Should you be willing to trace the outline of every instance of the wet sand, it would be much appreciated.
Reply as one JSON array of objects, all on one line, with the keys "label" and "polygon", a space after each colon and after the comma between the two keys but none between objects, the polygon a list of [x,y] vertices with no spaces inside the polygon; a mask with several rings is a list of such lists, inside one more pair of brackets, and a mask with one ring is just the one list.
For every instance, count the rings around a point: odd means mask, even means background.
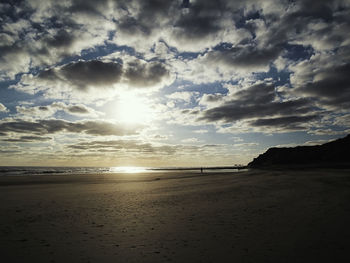
[{"label": "wet sand", "polygon": [[77,175],[72,176],[0,177],[0,246],[2,262],[350,262],[350,170],[321,170],[269,171],[253,170],[236,173],[210,173],[202,175],[197,172],[177,172],[142,174]]}]

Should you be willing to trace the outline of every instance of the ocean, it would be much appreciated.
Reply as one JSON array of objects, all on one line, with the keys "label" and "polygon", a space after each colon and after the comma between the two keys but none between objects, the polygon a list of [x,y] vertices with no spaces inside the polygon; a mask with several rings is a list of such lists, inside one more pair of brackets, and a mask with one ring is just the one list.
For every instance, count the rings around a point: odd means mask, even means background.
[{"label": "ocean", "polygon": [[[45,175],[63,175],[86,174],[97,174],[120,173],[139,173],[146,172],[153,173],[160,172],[187,171],[196,171],[200,172],[201,167],[124,167],[59,167],[49,167],[27,166],[0,166],[0,176],[22,176]],[[203,167],[204,172],[232,172],[242,170],[242,166],[229,166],[225,167]]]}]

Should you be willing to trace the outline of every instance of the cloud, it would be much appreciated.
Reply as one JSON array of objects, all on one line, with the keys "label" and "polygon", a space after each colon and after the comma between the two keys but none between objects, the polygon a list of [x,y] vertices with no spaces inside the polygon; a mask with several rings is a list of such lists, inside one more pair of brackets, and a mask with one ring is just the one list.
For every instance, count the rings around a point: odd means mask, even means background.
[{"label": "cloud", "polygon": [[245,88],[239,89],[232,94],[219,106],[208,109],[202,112],[198,118],[200,120],[204,120],[208,122],[213,122],[220,121],[228,123],[240,120],[248,119],[261,118],[269,116],[288,116],[291,114],[298,114],[303,115],[314,111],[311,100],[305,99],[299,99],[287,101],[280,101],[276,100],[275,88],[272,83],[258,83]]},{"label": "cloud", "polygon": [[55,89],[58,93],[63,92],[67,92],[72,89],[82,92],[88,92],[92,87],[97,88],[101,87],[106,88],[111,86],[114,84],[119,82],[122,74],[122,64],[115,62],[105,62],[98,60],[92,60],[90,61],[82,61],[74,62],[55,68],[51,68],[40,72],[37,76],[29,75],[22,76],[22,84],[15,87],[24,91],[29,91],[48,90],[48,92],[55,94]]},{"label": "cloud", "polygon": [[199,156],[204,157],[209,157],[209,156],[217,158],[223,157],[227,155],[227,150],[229,145],[221,144],[186,145],[179,144],[175,145],[167,144],[157,144],[146,142],[139,140],[96,140],[94,141],[86,141],[78,143],[65,145],[65,148],[73,155],[79,155],[83,156],[87,154],[91,154],[95,156],[106,154],[117,153],[121,158],[125,157],[129,159],[140,158],[157,158],[158,162],[170,155],[174,158],[172,162],[173,166],[178,159],[185,158],[193,162]]},{"label": "cloud", "polygon": [[79,134],[84,133],[88,135],[99,136],[105,136],[114,135],[116,136],[133,135],[137,134],[141,127],[122,126],[118,124],[113,123],[104,121],[87,121],[71,122],[63,120],[51,119],[47,120],[43,120],[31,121],[20,120],[4,121],[0,123],[0,132],[2,136],[12,134],[32,134],[36,136],[43,136],[48,134],[65,133],[75,133]]},{"label": "cloud", "polygon": [[49,105],[35,106],[16,106],[16,111],[20,116],[24,116],[35,119],[40,117],[41,119],[50,117],[54,115],[58,111],[63,111],[71,115],[87,117],[97,117],[104,114],[82,104],[66,104],[62,102],[55,102]]},{"label": "cloud", "polygon": [[341,116],[336,116],[334,123],[336,125],[348,127],[350,127],[350,114],[348,113],[349,114],[339,115]]},{"label": "cloud", "polygon": [[[187,51],[202,50],[209,46],[215,46],[216,44],[236,38],[240,40],[239,31],[236,31],[233,21],[228,18],[229,11],[231,11],[226,1],[196,1],[190,3],[189,7],[182,10],[182,11],[174,20],[173,30],[168,40],[170,44],[175,45],[178,49]],[[206,43],[206,47],[202,44]]]},{"label": "cloud", "polygon": [[246,71],[250,72],[255,71],[268,71],[269,67],[269,63],[273,62],[278,56],[281,53],[282,49],[281,47],[275,47],[268,49],[267,48],[261,49],[247,45],[249,46],[233,47],[227,50],[215,51],[210,51],[204,56],[204,60],[209,64],[214,65],[222,64],[224,66],[234,67],[237,71]]},{"label": "cloud", "polygon": [[202,94],[204,95],[200,98],[199,103],[201,105],[203,105],[207,107],[212,107],[221,104],[222,102],[225,98],[225,94],[217,93],[213,93],[215,94]]},{"label": "cloud", "polygon": [[[132,61],[128,61],[124,64],[122,62],[116,62],[97,60],[82,61],[72,62],[59,67],[55,67],[42,71],[37,75],[28,74],[23,76],[18,84],[12,87],[21,91],[34,94],[42,91],[47,97],[54,98],[67,98],[71,97],[75,98],[83,96],[88,97],[93,91],[93,99],[111,97],[111,94],[122,87],[131,88],[148,88],[153,89],[161,87],[171,81],[169,71],[163,63],[157,62],[148,62],[135,59]],[[96,90],[101,90],[101,92],[96,92]]]},{"label": "cloud", "polygon": [[184,12],[175,23],[175,27],[178,31],[174,32],[176,37],[182,37],[195,39],[202,39],[211,34],[218,32],[221,28],[220,21],[225,9],[225,1],[218,1],[214,2],[210,1],[197,1],[188,6],[188,12]]},{"label": "cloud", "polygon": [[272,127],[276,128],[277,127],[281,129],[282,128],[286,131],[304,130],[309,126],[305,126],[305,124],[307,124],[312,121],[317,120],[321,117],[318,115],[313,115],[299,116],[295,115],[293,116],[289,116],[283,117],[258,119],[253,121],[249,122],[250,125],[254,127]]},{"label": "cloud", "polygon": [[[84,51],[113,42],[119,45],[131,47],[143,53],[151,53],[155,43],[166,43],[168,47],[173,47],[178,51],[209,52],[206,56],[212,63],[216,62],[242,70],[264,70],[285,49],[285,45],[295,43],[305,46],[309,45],[318,50],[329,50],[348,45],[349,41],[348,33],[349,1],[280,1],[275,0],[261,1],[254,0],[233,2],[228,0],[213,1],[207,0],[183,2],[166,0],[162,1],[146,0],[118,1],[111,0],[93,1],[68,0],[63,3],[47,0],[44,5],[41,1],[29,0],[2,4],[1,21],[2,19],[1,49],[2,77],[14,77],[17,73],[26,72],[31,68],[52,66],[73,55],[80,55]],[[223,43],[229,44],[228,48],[218,49]]]},{"label": "cloud", "polygon": [[195,133],[202,134],[208,133],[210,131],[203,129],[200,129],[192,131]]},{"label": "cloud", "polygon": [[80,115],[81,114],[83,115],[89,113],[89,110],[83,105],[73,105],[75,106],[70,106],[67,108],[68,112]]},{"label": "cloud", "polygon": [[232,138],[234,142],[234,143],[243,142],[244,140],[242,138],[238,137],[232,137]]},{"label": "cloud", "polygon": [[[342,62],[346,59],[337,60],[336,58],[324,57],[320,54],[319,57],[315,56],[308,61],[304,61],[291,68],[294,72],[291,80],[297,94],[314,98],[314,100],[318,102],[319,106],[331,109],[341,110],[350,109],[350,64]],[[350,49],[347,54],[343,54],[346,58],[350,58]],[[326,64],[320,64],[325,60]],[[329,62],[326,62],[327,58]],[[314,63],[316,59],[317,63]]]},{"label": "cloud", "polygon": [[201,141],[197,138],[191,137],[193,138],[188,138],[181,140],[182,143],[189,144],[199,143]]},{"label": "cloud", "polygon": [[314,129],[316,130],[312,130],[308,131],[309,134],[316,135],[326,136],[333,135],[346,135],[350,133],[350,129],[340,130],[324,129]]},{"label": "cloud", "polygon": [[36,106],[32,107],[22,106],[16,106],[16,110],[18,115],[23,116],[27,116],[33,118],[46,118],[52,116],[56,111],[57,110],[49,106]]},{"label": "cloud", "polygon": [[294,23],[298,25],[298,29],[302,29],[299,34],[295,36],[294,42],[305,46],[310,45],[317,51],[325,51],[348,45],[350,38],[346,32],[349,30],[349,8],[350,6],[349,1],[314,1],[304,1],[300,2],[300,9],[290,16],[290,21],[295,20]]},{"label": "cloud", "polygon": [[51,140],[52,139],[51,137],[39,136],[21,136],[17,138],[12,138],[2,139],[2,141],[7,142],[11,142],[28,143],[39,142]]},{"label": "cloud", "polygon": [[73,55],[80,55],[82,50],[91,48],[97,45],[103,45],[108,38],[108,33],[112,28],[112,22],[108,20],[102,15],[93,17],[93,19],[87,19],[85,14],[79,13],[72,13],[70,6],[74,1],[67,1],[63,4],[48,0],[44,3],[34,0],[28,1],[17,1],[4,5],[4,12],[0,12],[1,20],[5,22],[2,27],[2,39],[6,40],[0,46],[0,63],[1,67],[0,76],[3,78],[12,78],[17,74],[23,72],[28,72],[30,68],[41,68],[56,64],[66,57]]},{"label": "cloud", "polygon": [[8,112],[8,108],[7,110],[6,106],[1,103],[0,104],[0,112]]},{"label": "cloud", "polygon": [[[227,68],[234,68],[236,72],[268,72],[271,63],[275,61],[280,55],[287,56],[291,58],[298,58],[288,48],[292,45],[297,44],[301,45],[305,49],[309,46],[315,50],[332,50],[350,44],[350,37],[345,33],[349,28],[348,10],[349,4],[344,1],[327,1],[327,3],[311,1],[290,2],[289,4],[278,1],[264,1],[264,3],[255,1],[251,1],[255,7],[250,7],[249,3],[246,3],[246,11],[245,15],[239,15],[234,18],[236,25],[245,30],[250,32],[251,36],[247,35],[241,42],[230,41],[213,48],[206,53],[201,60],[212,67],[217,67],[222,73]],[[236,10],[239,9],[239,3]],[[276,5],[275,9],[272,5]]]},{"label": "cloud", "polygon": [[79,152],[83,151],[92,152],[124,152],[122,151],[133,152],[139,154],[174,154],[176,151],[176,147],[168,145],[164,145],[156,146],[151,144],[136,140],[112,140],[108,141],[101,141],[83,142],[75,144],[69,145],[66,147],[75,150]]},{"label": "cloud", "polygon": [[0,154],[8,155],[8,154],[12,155],[13,154],[19,154],[22,152],[19,150],[0,150]]},{"label": "cloud", "polygon": [[169,138],[169,136],[165,135],[155,134],[157,135],[153,135],[151,138],[155,140],[168,140]]},{"label": "cloud", "polygon": [[230,1],[222,0],[214,2],[205,0],[201,1],[192,1],[188,4],[180,1],[154,1],[150,0],[142,1],[139,0],[135,1],[129,1],[118,4],[115,12],[118,13],[116,19],[116,24],[117,34],[113,40],[120,45],[128,45],[145,52],[151,48],[155,41],[161,40],[180,51],[202,51],[206,49],[217,45],[222,42],[231,42],[238,43],[247,37],[250,34],[243,29],[239,29],[235,27],[235,16],[241,9],[245,7],[241,1],[236,1],[234,6]]},{"label": "cloud", "polygon": [[78,89],[82,90],[86,90],[90,86],[96,87],[103,86],[107,86],[119,82],[120,78],[122,74],[122,65],[118,63],[110,62],[104,62],[97,60],[93,60],[89,61],[80,61],[73,63],[67,64],[60,68],[57,73],[50,70],[44,72],[38,75],[38,79],[58,79],[63,78],[64,80],[69,82],[73,85]]},{"label": "cloud", "polygon": [[155,62],[151,62],[147,63],[140,60],[134,60],[133,62],[129,62],[123,76],[125,80],[130,86],[137,87],[150,87],[158,84],[162,82],[164,78],[168,78],[170,74],[168,70],[163,63]]},{"label": "cloud", "polygon": [[233,146],[235,147],[242,148],[251,147],[255,147],[259,145],[259,143],[234,143]]},{"label": "cloud", "polygon": [[95,16],[103,15],[108,12],[108,8],[110,7],[109,1],[107,0],[93,1],[95,0],[74,0],[76,1],[72,1],[70,6],[69,6],[68,10],[74,13],[80,13],[89,15],[94,17]]}]

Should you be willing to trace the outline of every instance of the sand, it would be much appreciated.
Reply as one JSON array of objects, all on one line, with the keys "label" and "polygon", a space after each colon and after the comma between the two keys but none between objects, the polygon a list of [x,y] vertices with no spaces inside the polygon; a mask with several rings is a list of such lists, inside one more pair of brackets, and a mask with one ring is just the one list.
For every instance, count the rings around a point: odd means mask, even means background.
[{"label": "sand", "polygon": [[350,170],[267,171],[252,170],[238,173],[210,173],[202,175],[197,172],[181,172],[141,174],[77,175],[72,176],[0,177],[0,240],[1,262],[350,262]]}]

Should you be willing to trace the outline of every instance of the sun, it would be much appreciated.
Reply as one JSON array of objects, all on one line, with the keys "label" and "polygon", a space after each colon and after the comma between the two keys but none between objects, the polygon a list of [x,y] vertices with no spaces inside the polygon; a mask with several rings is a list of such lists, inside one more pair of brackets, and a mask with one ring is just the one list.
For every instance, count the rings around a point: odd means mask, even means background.
[{"label": "sun", "polygon": [[120,122],[132,124],[146,123],[151,121],[154,116],[154,112],[151,106],[149,101],[144,97],[142,95],[130,92],[124,92],[118,96],[119,98],[116,104],[117,105],[115,111],[115,116]]}]

